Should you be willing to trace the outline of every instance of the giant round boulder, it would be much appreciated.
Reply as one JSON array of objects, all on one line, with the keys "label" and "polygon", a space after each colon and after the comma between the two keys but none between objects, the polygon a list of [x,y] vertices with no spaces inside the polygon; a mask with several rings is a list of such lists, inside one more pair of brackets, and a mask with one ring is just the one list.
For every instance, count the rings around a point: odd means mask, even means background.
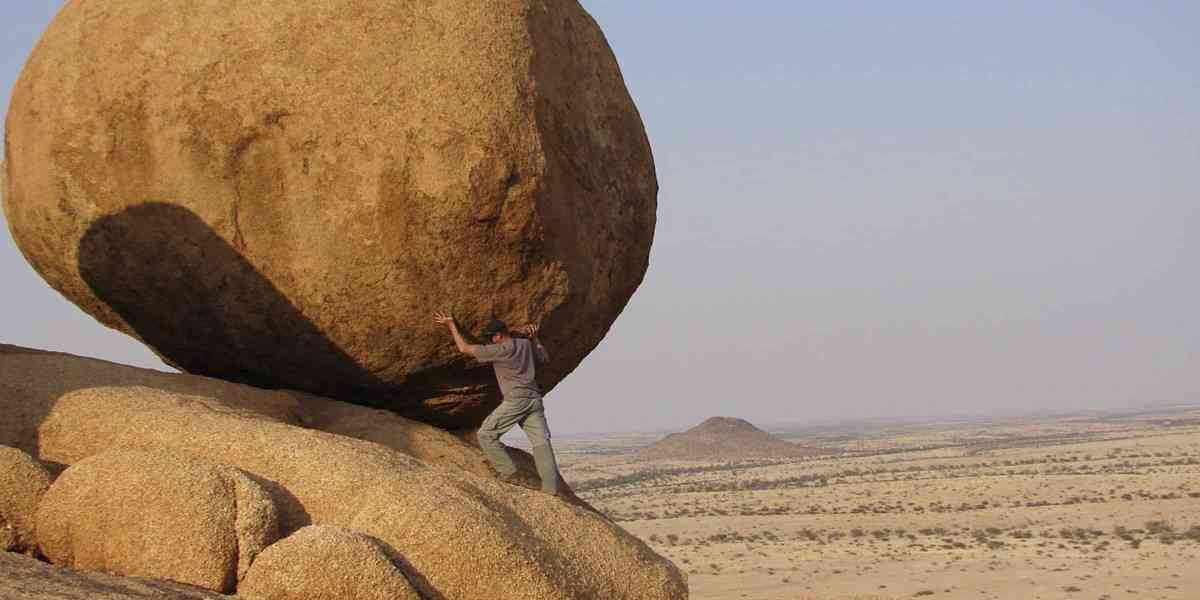
[{"label": "giant round boulder", "polygon": [[448,428],[475,427],[499,397],[490,370],[457,354],[444,327],[431,323],[433,310],[453,310],[468,331],[494,316],[516,325],[539,322],[552,359],[538,374],[547,389],[563,378],[599,343],[644,276],[655,223],[657,184],[648,139],[610,49],[597,25],[575,0],[339,0],[164,3],[158,0],[72,0],[59,12],[21,72],[7,116],[4,206],[13,236],[29,262],[52,286],[104,324],[135,336],[180,370],[270,388],[294,388],[393,411]]}]

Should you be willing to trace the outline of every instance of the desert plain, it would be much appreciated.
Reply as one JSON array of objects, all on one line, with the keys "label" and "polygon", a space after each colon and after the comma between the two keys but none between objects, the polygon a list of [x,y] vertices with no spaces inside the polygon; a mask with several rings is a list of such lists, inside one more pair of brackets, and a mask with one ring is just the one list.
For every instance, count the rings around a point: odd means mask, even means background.
[{"label": "desert plain", "polygon": [[693,600],[886,600],[908,598],[939,600],[1135,599],[1200,600],[1200,406],[1173,406],[1136,411],[1013,418],[829,425],[770,429],[776,437],[828,453],[805,457],[767,457],[729,461],[707,456],[691,460],[645,460],[637,451],[661,437],[662,433],[560,437],[557,442],[563,474],[580,496],[686,570]]}]

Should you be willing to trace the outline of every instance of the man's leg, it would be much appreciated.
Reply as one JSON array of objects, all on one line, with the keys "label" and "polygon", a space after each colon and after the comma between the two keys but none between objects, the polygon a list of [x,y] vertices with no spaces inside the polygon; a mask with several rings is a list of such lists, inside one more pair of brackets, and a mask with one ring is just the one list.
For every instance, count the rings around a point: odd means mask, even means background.
[{"label": "man's leg", "polygon": [[477,433],[477,438],[484,455],[502,478],[515,474],[518,469],[509,456],[500,441],[501,437],[517,424],[525,412],[524,407],[504,401],[485,419]]},{"label": "man's leg", "polygon": [[542,485],[542,491],[552,495],[557,494],[558,488],[559,474],[556,461],[550,440],[550,432],[545,416],[542,402],[539,398],[520,424],[531,444],[536,466]]}]

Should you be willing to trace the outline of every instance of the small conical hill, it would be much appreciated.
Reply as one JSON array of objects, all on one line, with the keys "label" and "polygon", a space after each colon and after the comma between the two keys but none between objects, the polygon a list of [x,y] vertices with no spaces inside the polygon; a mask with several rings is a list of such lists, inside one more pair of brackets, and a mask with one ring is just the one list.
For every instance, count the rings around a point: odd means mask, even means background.
[{"label": "small conical hill", "polygon": [[823,450],[805,447],[781,440],[743,419],[728,417],[713,417],[684,432],[671,434],[659,441],[636,452],[635,456],[645,460],[739,460],[753,458],[797,458],[824,454]]}]

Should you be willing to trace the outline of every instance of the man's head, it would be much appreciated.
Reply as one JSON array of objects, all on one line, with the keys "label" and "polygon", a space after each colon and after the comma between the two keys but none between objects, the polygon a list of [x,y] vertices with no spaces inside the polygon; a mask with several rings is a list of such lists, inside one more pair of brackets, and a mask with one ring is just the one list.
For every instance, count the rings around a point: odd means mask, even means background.
[{"label": "man's head", "polygon": [[484,327],[481,333],[481,339],[491,343],[497,343],[501,341],[508,335],[507,326],[501,321],[497,319],[491,319]]}]

